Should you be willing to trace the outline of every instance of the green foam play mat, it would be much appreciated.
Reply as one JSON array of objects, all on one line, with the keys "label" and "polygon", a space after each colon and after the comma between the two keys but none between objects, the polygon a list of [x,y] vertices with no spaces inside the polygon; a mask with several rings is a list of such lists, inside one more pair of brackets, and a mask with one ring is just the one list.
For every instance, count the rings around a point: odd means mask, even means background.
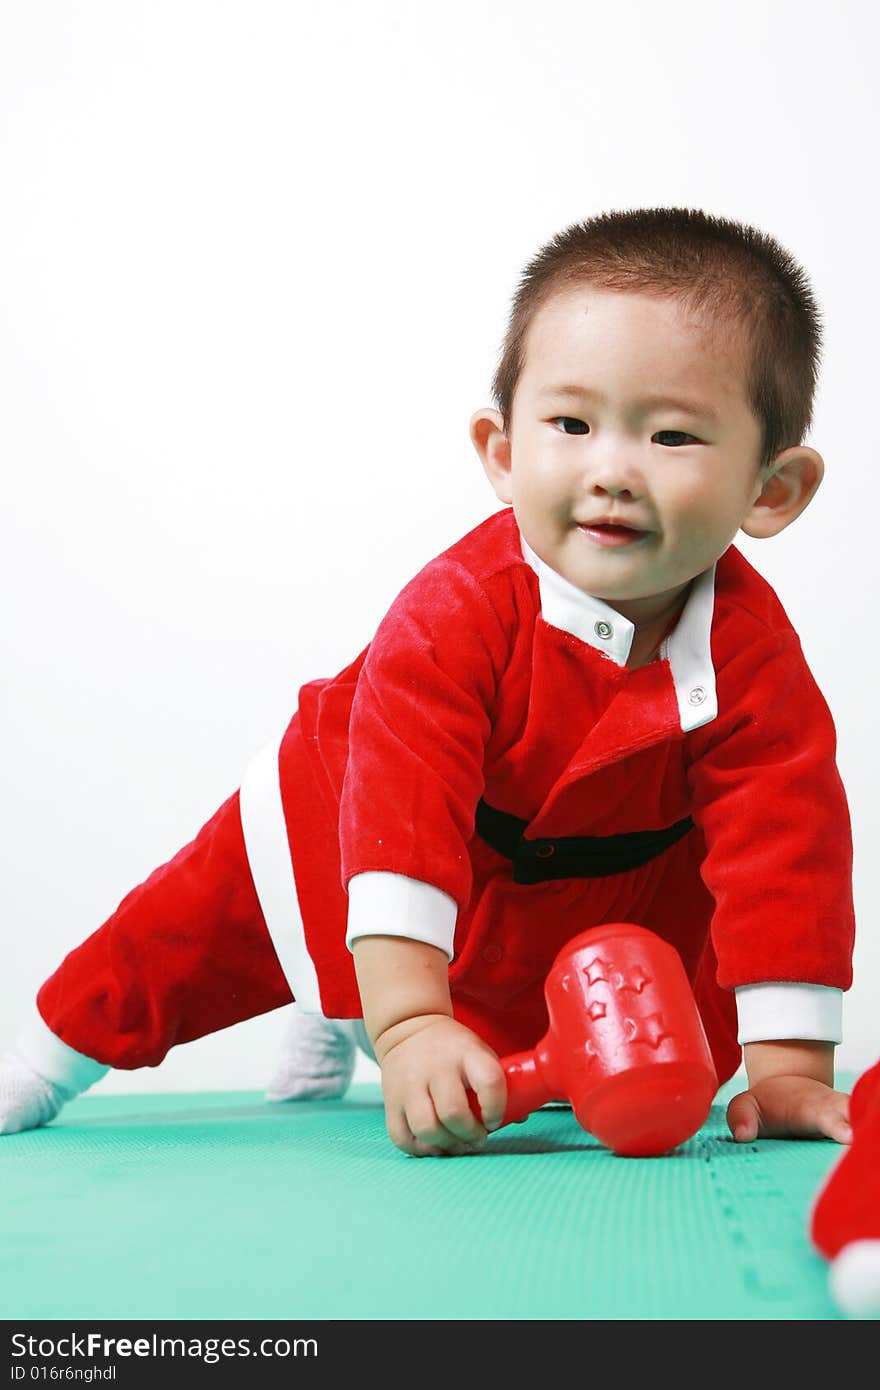
[{"label": "green foam play mat", "polygon": [[[83,1096],[47,1128],[0,1139],[3,1205],[0,1282],[3,1319],[279,1319],[388,1320],[839,1319],[827,1292],[827,1266],[808,1241],[807,1220],[814,1193],[843,1150],[831,1141],[762,1140],[737,1146],[726,1128],[725,1103],[743,1084],[738,1080],[721,1089],[705,1126],[684,1146],[658,1159],[617,1158],[580,1128],[569,1109],[546,1109],[493,1135],[484,1154],[452,1159],[412,1159],[387,1139],[379,1084],[358,1084],[340,1101],[270,1104],[255,1092]],[[852,1078],[837,1077],[838,1088],[851,1090]]]}]

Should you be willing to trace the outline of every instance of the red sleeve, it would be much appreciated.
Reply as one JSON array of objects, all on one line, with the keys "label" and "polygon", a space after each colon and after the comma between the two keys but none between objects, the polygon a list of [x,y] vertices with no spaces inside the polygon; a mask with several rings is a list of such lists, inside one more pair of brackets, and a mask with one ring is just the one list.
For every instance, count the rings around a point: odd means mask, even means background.
[{"label": "red sleeve", "polygon": [[490,712],[511,645],[506,626],[478,581],[461,565],[442,556],[426,567],[400,594],[381,623],[369,649],[354,693],[349,730],[349,754],[340,802],[340,838],[343,884],[358,873],[378,870],[402,874],[442,889],[463,908],[471,893],[471,870],[467,845],[473,833],[475,809],[483,788],[484,750],[491,731]]},{"label": "red sleeve", "polygon": [[836,737],[832,717],[805,661],[796,633],[790,632],[744,644],[718,674],[719,716],[710,724],[688,736],[693,759],[689,773],[695,804],[694,817],[706,841],[703,878],[716,903],[711,934],[718,961],[718,984],[725,988],[768,981],[813,983],[845,989],[851,987],[854,932],[851,827],[845,794],[835,761]]}]

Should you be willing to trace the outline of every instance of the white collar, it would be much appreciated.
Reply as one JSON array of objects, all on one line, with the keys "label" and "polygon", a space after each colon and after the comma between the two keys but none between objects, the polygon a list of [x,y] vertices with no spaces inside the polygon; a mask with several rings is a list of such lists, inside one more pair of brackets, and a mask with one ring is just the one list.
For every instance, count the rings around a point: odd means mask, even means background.
[{"label": "white collar", "polygon": [[[718,711],[714,667],[711,654],[711,631],[714,608],[715,564],[696,578],[675,628],[661,646],[660,657],[668,661],[677,699],[681,729],[686,732],[713,721]],[[550,567],[534,552],[520,533],[523,556],[538,576],[542,616],[548,624],[572,635],[596,649],[620,666],[626,665],[635,633],[634,624],[603,601],[582,591]]]}]

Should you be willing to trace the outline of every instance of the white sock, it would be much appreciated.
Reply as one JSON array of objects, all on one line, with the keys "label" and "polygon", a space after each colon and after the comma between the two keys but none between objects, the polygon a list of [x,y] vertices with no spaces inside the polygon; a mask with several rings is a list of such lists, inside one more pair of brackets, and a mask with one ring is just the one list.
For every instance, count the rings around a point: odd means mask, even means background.
[{"label": "white sock", "polygon": [[306,1013],[294,1003],[275,1070],[267,1086],[266,1098],[271,1101],[333,1099],[341,1097],[349,1087],[354,1071],[356,1047],[354,1041],[332,1021],[320,1015]]},{"label": "white sock", "polygon": [[276,1067],[266,1091],[266,1098],[271,1101],[333,1099],[343,1095],[351,1081],[355,1062],[355,1045],[345,1032],[323,1016],[304,1012],[299,1006],[293,1005]]},{"label": "white sock", "polygon": [[0,1057],[0,1135],[15,1133],[45,1125],[57,1116],[63,1105],[72,1098],[74,1093],[47,1080],[36,1072],[17,1054],[9,1052]]},{"label": "white sock", "polygon": [[845,1316],[857,1319],[880,1319],[880,1240],[874,1239],[854,1240],[843,1247],[831,1264],[829,1274],[829,1290],[834,1301]]}]

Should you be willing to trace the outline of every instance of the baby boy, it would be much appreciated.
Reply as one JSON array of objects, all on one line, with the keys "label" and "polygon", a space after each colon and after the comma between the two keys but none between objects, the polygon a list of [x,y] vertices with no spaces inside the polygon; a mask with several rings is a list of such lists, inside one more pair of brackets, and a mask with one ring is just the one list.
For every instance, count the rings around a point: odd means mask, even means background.
[{"label": "baby boy", "polygon": [[[811,419],[820,341],[817,309],[802,269],[768,234],[694,209],[659,208],[607,213],[567,228],[538,252],[522,273],[493,386],[497,407],[473,415],[470,436],[502,508],[425,566],[396,598],[367,648],[339,675],[304,685],[292,721],[190,844],[152,874],[45,982],[15,1047],[0,1066],[0,1133],[47,1123],[67,1100],[113,1067],[156,1066],[172,1046],[288,1003],[344,1052],[355,1038],[380,1064],[388,1135],[408,1155],[458,1154],[481,1148],[505,1112],[502,1054],[533,1046],[547,1028],[543,981],[562,944],[588,927],[614,921],[640,923],[676,947],[691,982],[721,1082],[745,1060],[748,1085],[727,1107],[734,1138],[824,1136],[848,1143],[847,1096],[834,1090],[834,1047],[841,1039],[842,994],[852,983],[853,918],[849,813],[835,761],[835,727],[778,597],[731,543],[737,533],[773,537],[803,513],[823,479],[823,458],[802,442]],[[483,1123],[467,1103],[475,1091]]]}]

